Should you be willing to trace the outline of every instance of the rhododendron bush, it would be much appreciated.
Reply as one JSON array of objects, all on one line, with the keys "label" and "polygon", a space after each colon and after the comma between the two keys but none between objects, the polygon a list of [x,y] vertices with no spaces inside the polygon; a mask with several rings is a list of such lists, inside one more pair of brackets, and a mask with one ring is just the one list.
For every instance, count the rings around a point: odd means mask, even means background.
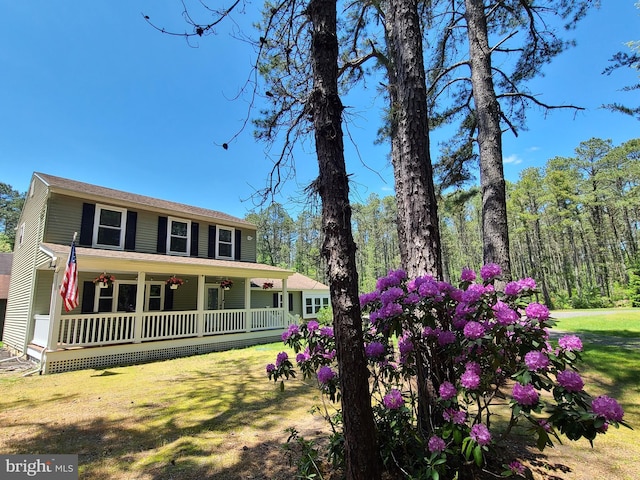
[{"label": "rhododendron bush", "polygon": [[[584,389],[584,382],[577,370],[583,344],[576,335],[563,336],[554,347],[549,340],[549,330],[555,325],[546,306],[533,301],[537,286],[532,278],[507,283],[500,292],[493,286],[501,274],[499,266],[490,263],[481,269],[479,280],[474,270],[464,269],[457,287],[429,276],[411,279],[402,271],[393,271],[378,280],[376,291],[360,296],[361,306],[368,316],[364,321],[364,347],[369,366],[371,391],[381,456],[386,468],[412,478],[464,478],[464,470],[487,466],[488,454],[506,439],[516,425],[524,425],[541,450],[563,435],[572,441],[583,437],[591,442],[611,426],[627,425],[623,420],[624,412],[616,400],[607,396],[592,398]],[[323,391],[333,402],[340,399],[333,330],[310,320],[307,324],[293,325],[283,335],[283,341],[297,352],[295,362],[305,378],[315,378]],[[446,359],[438,378],[431,378],[429,403],[437,405],[427,426],[418,421],[419,403],[426,400],[419,397],[416,386],[417,362]],[[267,366],[268,377],[276,381],[295,375],[295,366],[282,352],[274,363]],[[504,476],[523,475],[523,467],[515,458],[499,472]],[[503,422],[494,421],[497,409],[508,414]]]}]

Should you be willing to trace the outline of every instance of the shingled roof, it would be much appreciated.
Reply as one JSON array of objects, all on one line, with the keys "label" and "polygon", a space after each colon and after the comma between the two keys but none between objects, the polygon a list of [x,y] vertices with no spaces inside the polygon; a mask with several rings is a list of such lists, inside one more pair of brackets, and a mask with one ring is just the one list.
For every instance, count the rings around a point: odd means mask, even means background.
[{"label": "shingled roof", "polygon": [[131,205],[137,205],[172,213],[180,212],[186,215],[218,220],[227,224],[234,225],[256,227],[252,223],[240,218],[217,211],[164,200],[99,186],[38,172],[33,174],[44,182],[54,192],[86,198],[100,198],[106,202],[116,200]]}]

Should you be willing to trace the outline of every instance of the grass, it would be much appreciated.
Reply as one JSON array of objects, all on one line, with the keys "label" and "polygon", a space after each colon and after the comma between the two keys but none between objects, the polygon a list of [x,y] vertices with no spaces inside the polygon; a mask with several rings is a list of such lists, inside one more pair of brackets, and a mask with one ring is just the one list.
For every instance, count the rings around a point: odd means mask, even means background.
[{"label": "grass", "polygon": [[622,312],[615,312],[598,314],[597,311],[586,311],[583,315],[558,319],[557,324],[557,329],[589,334],[616,336],[626,338],[636,338],[640,337],[640,309],[637,310],[629,310]]},{"label": "grass", "polygon": [[[288,436],[287,427],[296,428],[304,438],[311,438],[326,427],[322,419],[308,412],[321,400],[315,388],[297,379],[288,382],[284,391],[266,378],[264,367],[282,348],[281,343],[135,366],[25,377],[13,374],[0,374],[0,451],[4,453],[62,453],[79,454],[81,479],[102,480],[237,479],[270,480],[295,478],[295,469],[291,467],[283,447]],[[614,478],[620,480],[640,479],[640,350],[585,343],[584,364],[581,373],[592,395],[606,394],[617,398],[625,409],[625,419],[637,430],[619,429],[598,437],[592,449],[587,441],[568,442],[540,453],[533,449],[528,455],[532,478],[558,480]],[[614,315],[605,328],[590,317],[562,319],[558,327],[565,330],[596,332],[634,331],[635,326],[624,319],[616,320]]]},{"label": "grass", "polygon": [[[0,375],[0,384],[3,394],[0,400],[0,451],[6,454],[55,453],[79,454],[80,478],[94,480],[119,479],[154,480],[178,478],[187,480],[209,478],[224,480],[246,478],[289,479],[295,477],[281,449],[288,435],[285,429],[294,425],[304,435],[324,427],[323,422],[307,413],[320,397],[315,389],[299,380],[290,381],[283,392],[266,378],[264,366],[273,360],[282,345],[275,344],[143,365],[28,377]],[[261,477],[255,473],[269,468],[269,476]]]}]

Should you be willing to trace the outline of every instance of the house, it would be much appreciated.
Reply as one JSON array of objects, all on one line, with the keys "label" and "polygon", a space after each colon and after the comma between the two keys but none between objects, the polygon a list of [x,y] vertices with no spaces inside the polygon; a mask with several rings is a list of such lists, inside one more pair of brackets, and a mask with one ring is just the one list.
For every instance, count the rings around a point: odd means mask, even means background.
[{"label": "house", "polygon": [[11,269],[13,254],[11,253],[0,253],[0,340],[2,340],[2,331],[4,323],[9,287]]},{"label": "house", "polygon": [[[312,318],[320,307],[329,305],[329,288],[290,270],[257,263],[256,226],[246,221],[220,212],[143,196],[40,173],[34,173],[18,225],[3,337],[5,346],[40,362],[42,374],[151,361],[276,341],[285,329],[300,318]],[[59,293],[75,233],[79,296],[77,307],[67,312]],[[109,279],[105,284],[99,282],[102,276]]]}]

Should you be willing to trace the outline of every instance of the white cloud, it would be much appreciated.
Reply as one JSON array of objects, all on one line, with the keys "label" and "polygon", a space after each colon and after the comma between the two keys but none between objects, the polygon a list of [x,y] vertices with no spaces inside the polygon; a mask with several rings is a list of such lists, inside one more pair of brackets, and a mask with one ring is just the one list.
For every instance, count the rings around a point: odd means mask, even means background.
[{"label": "white cloud", "polygon": [[503,162],[506,166],[506,164],[517,165],[522,163],[523,161],[518,155],[514,154],[508,156],[503,158]]}]

